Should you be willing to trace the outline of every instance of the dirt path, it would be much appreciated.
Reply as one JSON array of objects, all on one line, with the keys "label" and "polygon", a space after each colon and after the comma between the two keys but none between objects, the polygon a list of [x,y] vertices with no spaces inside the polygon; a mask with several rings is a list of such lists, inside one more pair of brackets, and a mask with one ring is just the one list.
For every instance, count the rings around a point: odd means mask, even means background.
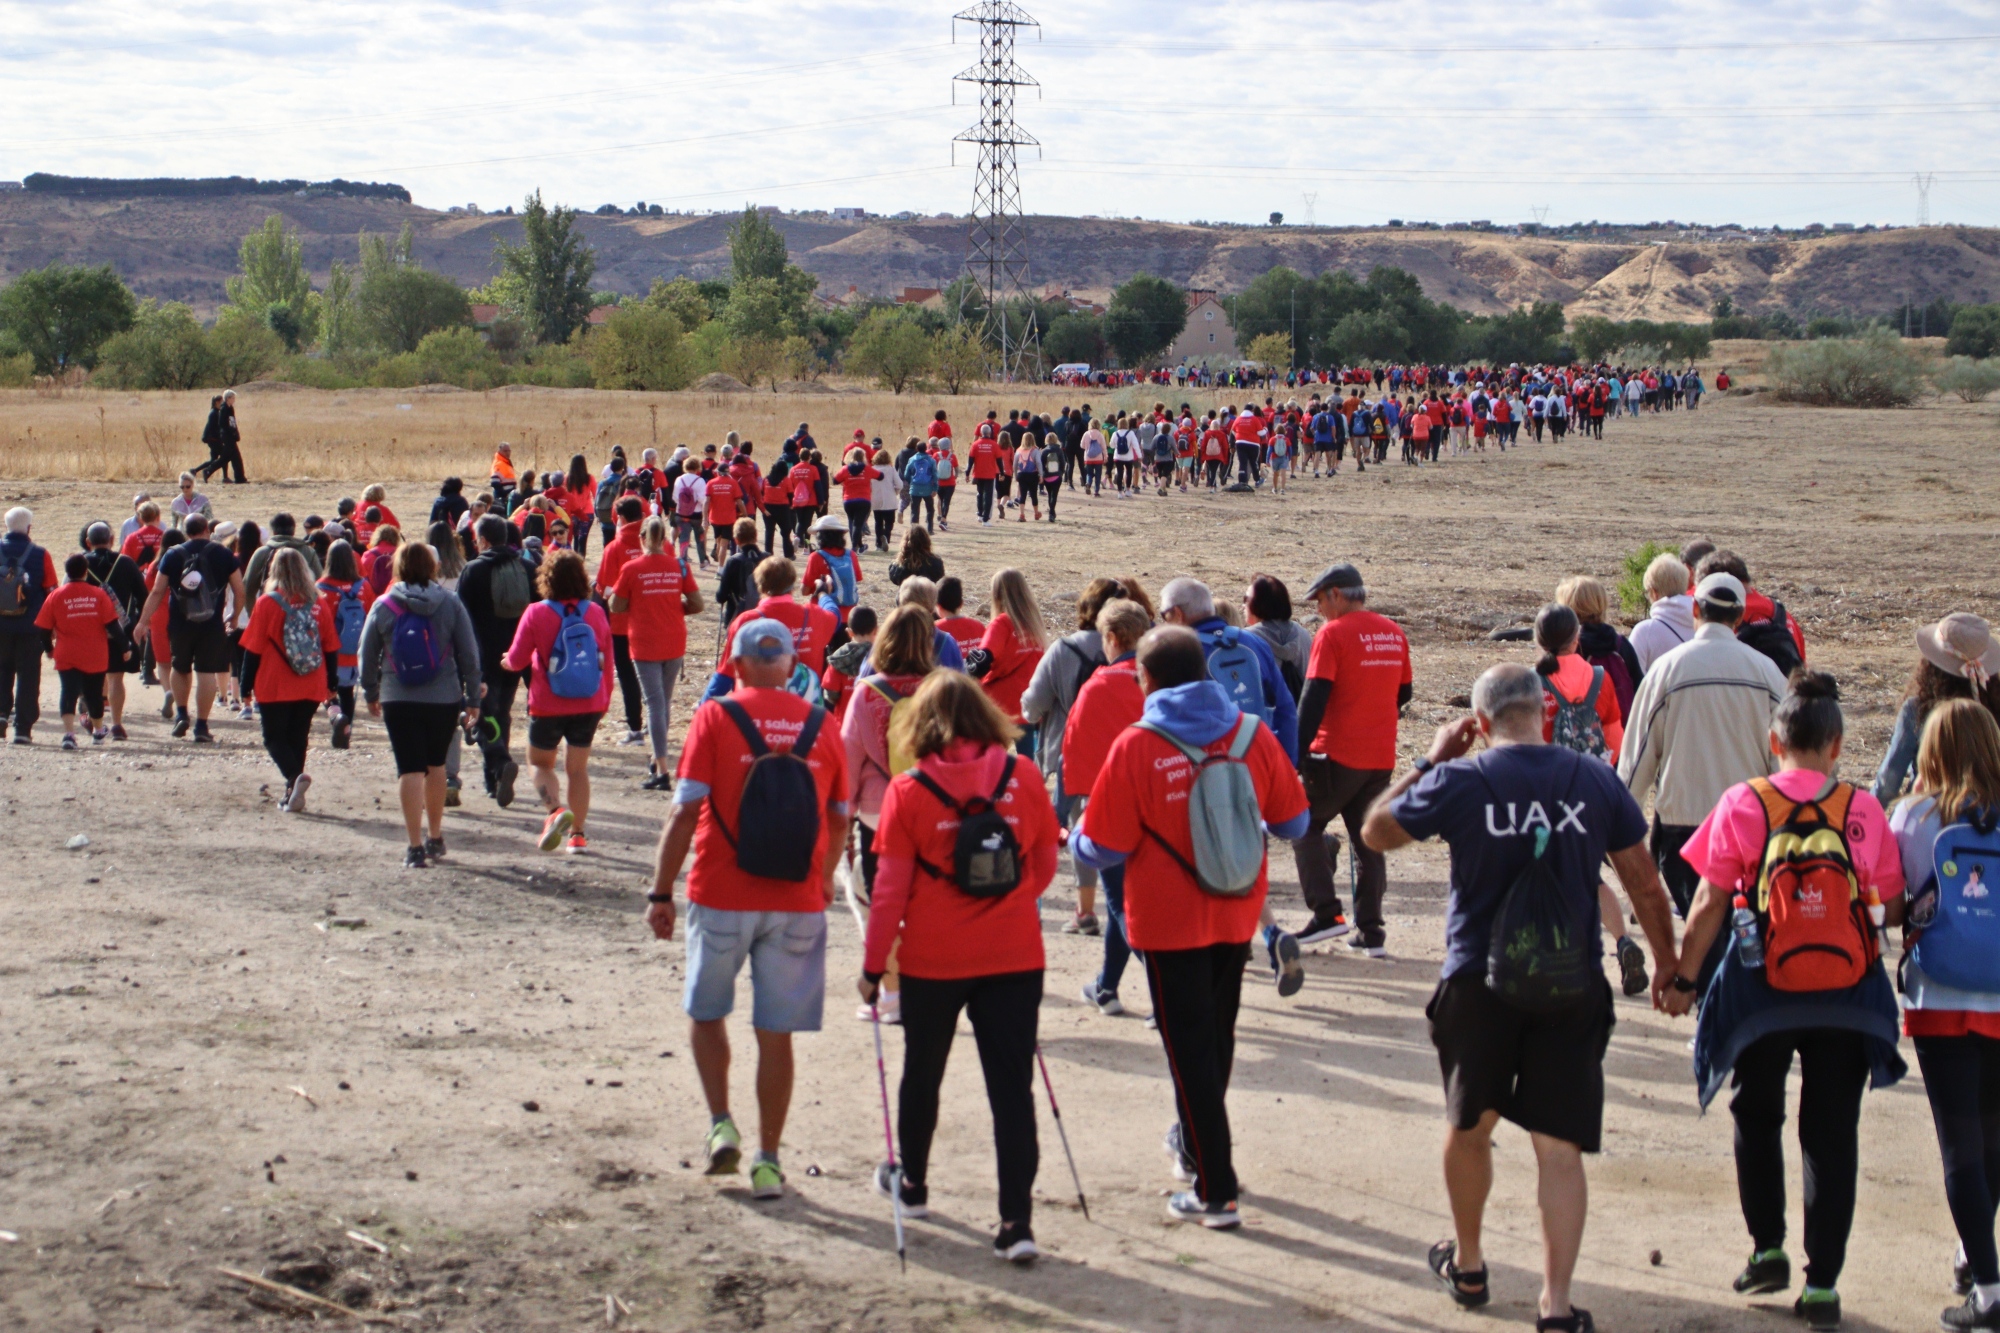
[{"label": "dirt path", "polygon": [[[963,1044],[949,1078],[931,1188],[937,1220],[911,1225],[908,1275],[896,1269],[886,1206],[866,1185],[881,1139],[869,1032],[844,1000],[860,954],[850,921],[834,917],[827,1031],[804,1041],[785,1161],[792,1193],[768,1207],[691,1169],[705,1124],[678,1005],[682,949],[650,941],[640,898],[662,811],[633,749],[602,749],[591,856],[563,861],[534,853],[528,810],[499,811],[474,792],[450,818],[447,868],[403,874],[386,742],[367,724],[349,753],[314,750],[312,814],[281,817],[253,723],[220,722],[213,752],[173,742],[139,690],[128,744],[75,755],[57,752],[53,719],[32,749],[0,749],[0,819],[14,871],[0,878],[0,1229],[0,1325],[30,1330],[201,1330],[291,1322],[217,1266],[279,1279],[411,1329],[603,1328],[608,1293],[628,1305],[621,1329],[1447,1328],[1464,1322],[1424,1274],[1423,1248],[1450,1230],[1437,1163],[1441,1098],[1422,1016],[1438,960],[1445,863],[1431,848],[1392,857],[1388,963],[1313,956],[1306,990],[1284,1002],[1252,971],[1231,1102],[1249,1225],[1230,1235],[1166,1225],[1168,1090],[1158,1044],[1137,1016],[1103,1019],[1074,994],[1095,966],[1093,943],[1054,933],[1074,899],[1067,870],[1045,900],[1050,965],[1043,1038],[1092,1209],[1081,1218],[1045,1108],[1036,1229],[1049,1257],[1025,1273],[991,1259],[992,1153],[975,1058]],[[1418,683],[1402,746],[1413,753],[1483,664],[1527,650],[1485,642],[1484,631],[1530,613],[1565,573],[1607,576],[1639,541],[1708,535],[1744,552],[1759,583],[1802,616],[1813,652],[1848,690],[1853,776],[1872,770],[1911,660],[1910,629],[1950,608],[1996,613],[1993,407],[1868,414],[1784,411],[1724,398],[1697,413],[1616,426],[1611,439],[1300,484],[1295,495],[1065,503],[1064,525],[957,530],[939,542],[949,568],[979,586],[999,562],[1020,563],[1047,600],[1098,572],[1208,576],[1233,593],[1257,569],[1301,585],[1332,557],[1354,558],[1413,632]],[[1621,1000],[1578,1299],[1609,1329],[1784,1328],[1775,1298],[1747,1306],[1726,1290],[1748,1247],[1735,1203],[1727,1113],[1695,1114],[1683,1025]],[[1927,1106],[1916,1076],[1865,1102],[1860,1210],[1842,1289],[1854,1328],[1926,1327],[1946,1301],[1952,1238]],[[1531,1319],[1539,1262],[1527,1141],[1503,1129],[1490,1239],[1499,1320]],[[88,515],[120,512],[130,486],[13,487],[58,551]],[[229,489],[225,517],[329,507],[334,487]],[[1273,861],[1281,911],[1300,910],[1288,857]],[[745,1061],[736,1079],[746,1131],[753,1120]],[[1136,1016],[1147,1008],[1136,973],[1124,989]],[[390,500],[421,510],[415,486]]]}]

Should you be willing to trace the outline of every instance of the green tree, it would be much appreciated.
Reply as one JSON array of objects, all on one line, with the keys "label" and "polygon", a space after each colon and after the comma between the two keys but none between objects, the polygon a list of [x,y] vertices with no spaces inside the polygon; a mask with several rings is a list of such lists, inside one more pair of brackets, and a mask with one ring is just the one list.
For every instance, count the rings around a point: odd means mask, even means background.
[{"label": "green tree", "polygon": [[854,373],[874,379],[880,384],[898,394],[930,368],[931,345],[923,329],[916,320],[898,309],[884,308],[873,311],[861,322],[849,344],[847,366]]},{"label": "green tree", "polygon": [[1953,317],[1946,340],[1946,353],[1951,356],[1964,356],[1983,359],[2000,353],[2000,305],[1968,306],[1959,307]]},{"label": "green tree", "polygon": [[931,335],[931,368],[948,393],[954,396],[960,394],[967,383],[984,379],[989,373],[990,363],[987,349],[980,339],[977,327],[970,323],[961,323]]},{"label": "green tree", "polygon": [[758,276],[740,280],[732,289],[729,303],[722,316],[722,321],[732,340],[781,340],[798,329],[798,312],[779,278]]},{"label": "green tree", "polygon": [[1055,364],[1074,363],[1096,366],[1104,364],[1106,347],[1102,318],[1081,312],[1069,312],[1056,317],[1048,326],[1042,341],[1044,352]]},{"label": "green tree", "polygon": [[368,343],[392,355],[413,351],[426,335],[436,330],[470,322],[470,303],[464,290],[445,276],[422,269],[413,258],[413,228],[407,223],[396,239],[364,234],[361,240],[361,276],[354,302],[359,332]]},{"label": "green tree", "polygon": [[104,341],[98,364],[98,377],[112,387],[126,389],[188,389],[213,385],[222,377],[206,335],[189,307],[179,302],[161,306],[150,300],[140,306],[130,327]]},{"label": "green tree", "polygon": [[112,336],[132,328],[139,314],[139,303],[109,264],[93,267],[54,265],[24,273],[0,292],[0,328],[13,346],[33,357],[36,373],[50,376],[74,367],[91,368],[97,364],[99,351]]},{"label": "green tree", "polygon": [[1244,353],[1248,360],[1267,367],[1287,367],[1291,365],[1293,347],[1287,334],[1273,332],[1260,335],[1253,339]]},{"label": "green tree", "polygon": [[697,283],[684,276],[670,282],[656,278],[642,304],[652,308],[672,313],[679,322],[684,333],[693,331],[713,318],[715,311]]},{"label": "green tree", "polygon": [[692,353],[678,315],[664,304],[655,304],[650,299],[618,308],[586,344],[598,388],[668,391],[685,389],[694,378]]},{"label": "green tree", "polygon": [[330,355],[340,355],[349,351],[359,339],[352,274],[345,264],[337,260],[332,263],[328,281],[321,299],[321,343]]},{"label": "green tree", "polygon": [[1412,341],[1409,332],[1390,311],[1378,309],[1352,310],[1340,319],[1324,337],[1320,345],[1334,359],[1344,363],[1402,359],[1407,356]]},{"label": "green tree", "polygon": [[1105,338],[1125,368],[1140,368],[1157,359],[1179,336],[1186,324],[1186,298],[1184,290],[1165,280],[1141,272],[1114,290],[1104,322]]},{"label": "green tree", "polygon": [[[293,349],[316,342],[320,299],[313,293],[303,257],[303,243],[296,231],[287,230],[283,216],[271,214],[260,228],[244,237],[239,248],[239,273],[227,279],[225,285],[230,303],[260,318]],[[279,306],[285,307],[286,317],[281,321],[269,319],[268,312]]]},{"label": "green tree", "polygon": [[1586,315],[1574,319],[1569,326],[1569,339],[1585,362],[1597,363],[1628,342],[1622,325],[1602,316]]},{"label": "green tree", "polygon": [[521,315],[536,339],[546,344],[563,344],[583,325],[592,307],[591,282],[595,274],[595,255],[576,227],[576,210],[566,207],[546,208],[538,190],[527,197],[522,213],[524,240],[519,247],[496,241],[496,254],[504,273],[520,285]]},{"label": "green tree", "polygon": [[420,384],[442,383],[470,389],[486,389],[507,381],[507,373],[499,356],[474,329],[462,325],[427,333],[413,350],[382,362],[375,372],[376,382],[386,387],[409,387]]},{"label": "green tree", "polygon": [[746,204],[742,213],[728,230],[733,281],[738,285],[752,278],[779,279],[789,265],[788,248],[783,235],[752,205]]},{"label": "green tree", "polygon": [[1466,327],[1467,354],[1494,365],[1504,365],[1518,362],[1525,365],[1552,359],[1564,331],[1565,319],[1561,303],[1539,300],[1531,306],[1520,306],[1502,315],[1477,318]]},{"label": "green tree", "polygon": [[261,378],[280,363],[287,349],[280,336],[264,321],[245,313],[242,317],[218,320],[215,328],[208,333],[208,351],[219,382],[224,385],[237,385]]}]

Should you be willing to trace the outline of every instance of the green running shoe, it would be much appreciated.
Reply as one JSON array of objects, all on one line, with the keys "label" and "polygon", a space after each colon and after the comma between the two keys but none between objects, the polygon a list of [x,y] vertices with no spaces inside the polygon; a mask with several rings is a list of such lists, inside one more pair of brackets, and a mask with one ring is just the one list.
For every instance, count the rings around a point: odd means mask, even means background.
[{"label": "green running shoe", "polygon": [[705,1174],[710,1176],[736,1174],[739,1169],[741,1150],[740,1134],[732,1119],[726,1118],[713,1124],[706,1138],[704,1150],[709,1160]]}]

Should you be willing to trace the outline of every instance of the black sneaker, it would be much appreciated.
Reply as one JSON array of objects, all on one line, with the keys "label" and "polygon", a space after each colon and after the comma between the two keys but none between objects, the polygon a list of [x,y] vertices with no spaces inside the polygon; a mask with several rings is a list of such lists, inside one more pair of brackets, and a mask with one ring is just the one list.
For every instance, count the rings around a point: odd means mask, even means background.
[{"label": "black sneaker", "polygon": [[178,739],[186,737],[193,724],[190,716],[185,712],[179,712],[176,717],[171,733],[174,738]]},{"label": "black sneaker", "polygon": [[1295,938],[1302,944],[1315,944],[1340,937],[1349,933],[1350,927],[1342,911],[1337,907],[1323,913],[1316,913],[1303,929],[1295,932]]},{"label": "black sneaker", "polygon": [[433,861],[445,859],[446,853],[446,846],[443,837],[426,837],[423,850],[427,859]]},{"label": "black sneaker", "polygon": [[1637,996],[1646,992],[1649,985],[1649,977],[1643,952],[1628,934],[1619,938],[1617,942],[1617,957],[1622,973],[1622,989],[1626,996]]},{"label": "black sneaker", "polygon": [[888,1162],[880,1162],[875,1169],[873,1179],[874,1190],[883,1198],[892,1198],[891,1189],[892,1176],[899,1181],[903,1216],[907,1220],[922,1220],[930,1216],[927,1204],[927,1187],[901,1178],[900,1169],[891,1167]]},{"label": "black sneaker", "polygon": [[1377,929],[1353,932],[1346,941],[1346,947],[1352,951],[1370,958],[1379,959],[1386,958],[1386,936],[1384,931]]},{"label": "black sneaker", "polygon": [[1733,1288],[1738,1294],[1749,1295],[1779,1292],[1789,1288],[1790,1272],[1788,1256],[1779,1248],[1753,1253],[1746,1268],[1733,1282]]},{"label": "black sneaker", "polygon": [[214,744],[214,738],[211,733],[207,721],[198,721],[194,724],[193,733],[193,742],[199,744]]},{"label": "black sneaker", "polygon": [[1836,1291],[1807,1288],[1794,1303],[1794,1313],[1804,1320],[1807,1328],[1815,1333],[1832,1333],[1840,1328],[1842,1320],[1840,1299]]},{"label": "black sneaker", "polygon": [[1974,1284],[1974,1276],[1969,1263],[1961,1251],[1955,1254],[1952,1267],[1953,1277],[1952,1289],[1954,1294],[1962,1297],[1971,1295]]},{"label": "black sneaker", "polygon": [[515,783],[519,773],[519,764],[508,758],[501,767],[495,789],[495,801],[503,809],[510,807],[515,798]]},{"label": "black sneaker", "polygon": [[994,1245],[994,1253],[996,1257],[1018,1265],[1025,1266],[1032,1264],[1041,1254],[1026,1223],[1007,1222],[1002,1224],[997,1233]]},{"label": "black sneaker", "polygon": [[1962,1305],[1945,1309],[1939,1317],[1939,1326],[1946,1330],[2000,1330],[2000,1301],[1981,1310],[1977,1296],[1968,1294]]},{"label": "black sneaker", "polygon": [[343,716],[333,723],[331,743],[333,748],[343,750],[350,748],[352,729],[352,720]]},{"label": "black sneaker", "polygon": [[405,869],[418,869],[427,868],[426,850],[421,846],[412,846],[406,849],[402,864]]}]

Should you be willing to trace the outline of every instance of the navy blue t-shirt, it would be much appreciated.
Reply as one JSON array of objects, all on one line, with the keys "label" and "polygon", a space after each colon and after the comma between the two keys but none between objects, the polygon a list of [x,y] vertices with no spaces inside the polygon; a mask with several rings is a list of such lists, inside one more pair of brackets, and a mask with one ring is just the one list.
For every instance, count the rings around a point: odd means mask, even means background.
[{"label": "navy blue t-shirt", "polygon": [[1546,744],[1512,744],[1437,766],[1392,804],[1389,812],[1413,839],[1441,836],[1451,849],[1450,898],[1447,909],[1447,949],[1441,975],[1448,978],[1472,966],[1485,966],[1493,918],[1507,889],[1532,858],[1538,829],[1550,830],[1548,851],[1564,889],[1576,895],[1574,902],[1600,952],[1596,887],[1606,852],[1628,848],[1644,840],[1648,828],[1640,808],[1612,768],[1600,760]]}]

